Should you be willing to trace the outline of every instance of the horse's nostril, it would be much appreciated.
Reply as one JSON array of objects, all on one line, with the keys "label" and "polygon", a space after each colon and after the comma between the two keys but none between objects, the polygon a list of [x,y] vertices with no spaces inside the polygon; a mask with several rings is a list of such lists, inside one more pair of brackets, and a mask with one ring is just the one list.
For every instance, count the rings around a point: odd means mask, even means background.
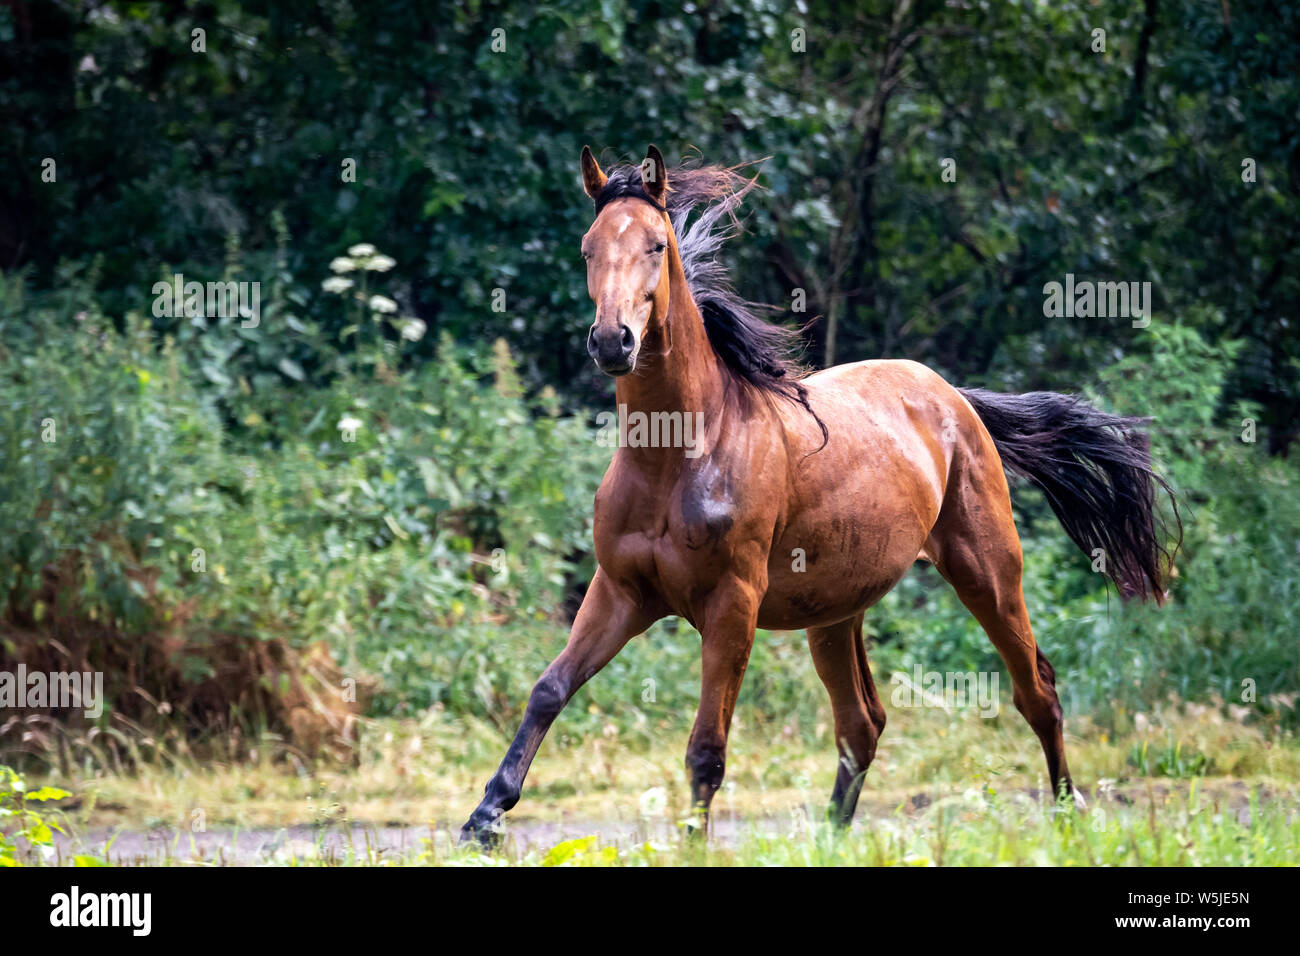
[{"label": "horse's nostril", "polygon": [[624,351],[630,353],[634,345],[634,337],[632,331],[626,326],[622,326],[621,343]]}]

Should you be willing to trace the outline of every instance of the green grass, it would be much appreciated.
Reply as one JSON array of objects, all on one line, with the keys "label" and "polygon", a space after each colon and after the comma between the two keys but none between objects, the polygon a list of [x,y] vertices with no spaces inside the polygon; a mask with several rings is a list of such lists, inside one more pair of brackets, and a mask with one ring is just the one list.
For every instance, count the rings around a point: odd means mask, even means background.
[{"label": "green grass", "polygon": [[[592,837],[571,839],[546,850],[530,850],[511,859],[519,865],[876,866],[1227,866],[1295,865],[1300,844],[1300,822],[1293,802],[1288,809],[1261,806],[1255,793],[1244,811],[1234,810],[1218,799],[1179,792],[1120,810],[1058,813],[1023,795],[972,790],[912,817],[902,812],[873,818],[846,834],[828,823],[798,817],[787,826],[747,829],[733,847],[698,844],[683,839],[671,843],[639,842],[619,847]],[[433,845],[414,861],[448,865],[495,865],[501,857]]]},{"label": "green grass", "polygon": [[[621,737],[612,723],[603,735],[572,739],[562,717],[533,767],[520,804],[509,816],[502,848],[491,854],[455,848],[454,837],[505,747],[506,737],[486,723],[452,719],[434,709],[418,721],[385,719],[368,726],[359,765],[304,764],[268,737],[253,761],[223,762],[157,752],[127,773],[88,758],[65,774],[27,774],[27,788],[56,783],[75,796],[49,805],[69,836],[47,855],[29,851],[23,863],[104,862],[122,865],[933,865],[1229,866],[1294,864],[1300,857],[1300,746],[1289,732],[1224,708],[1176,703],[1129,717],[1130,730],[1117,736],[1085,717],[1068,722],[1067,747],[1077,782],[1089,796],[1087,813],[1062,812],[1047,804],[1038,742],[1010,707],[994,719],[923,709],[895,709],[868,778],[854,829],[844,834],[822,822],[835,767],[829,727],[814,727],[814,739],[741,718],[730,747],[727,779],[714,804],[715,834],[707,841],[687,838],[689,807],[681,753],[688,727],[672,725],[654,737]],[[191,832],[198,812],[203,832]]]}]

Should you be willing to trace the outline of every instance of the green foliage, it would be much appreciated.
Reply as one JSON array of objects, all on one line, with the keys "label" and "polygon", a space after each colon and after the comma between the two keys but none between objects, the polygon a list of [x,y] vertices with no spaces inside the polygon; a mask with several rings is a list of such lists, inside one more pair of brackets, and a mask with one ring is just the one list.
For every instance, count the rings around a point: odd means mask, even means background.
[{"label": "green foliage", "polygon": [[9,281],[0,308],[0,327],[5,331],[24,322],[43,330],[40,342],[25,348],[0,348],[0,437],[6,466],[0,471],[0,592],[9,595],[10,604],[39,619],[47,569],[61,575],[57,599],[86,619],[120,627],[139,628],[151,623],[150,590],[155,585],[164,604],[179,603],[187,589],[204,586],[185,577],[190,555],[206,527],[219,525],[215,490],[234,471],[221,453],[220,426],[209,405],[179,370],[176,351],[169,343],[156,350],[152,336],[135,321],[120,335],[91,309],[60,326],[54,309],[21,311],[22,295],[16,281]]},{"label": "green foliage", "polygon": [[[1143,339],[1121,319],[1044,321],[1042,285],[1065,276],[1152,282],[1160,321],[1208,305],[1196,325],[1208,342],[1241,341],[1225,383],[1227,401],[1255,400],[1273,453],[1291,443],[1300,410],[1300,346],[1288,316],[1300,289],[1300,187],[1294,126],[1300,11],[1176,1],[1149,8],[1118,1],[1004,4],[817,0],[796,8],[769,0],[730,0],[681,10],[648,0],[497,5],[190,2],[156,6],[114,1],[40,5],[22,25],[0,9],[0,107],[7,124],[0,203],[13,235],[0,241],[0,267],[31,266],[36,288],[58,292],[66,270],[98,262],[103,303],[113,317],[144,309],[152,282],[179,272],[203,282],[231,274],[262,282],[275,303],[268,320],[321,331],[284,344],[246,331],[211,340],[211,373],[226,377],[227,346],[264,381],[327,373],[347,312],[308,275],[348,244],[376,236],[406,276],[386,293],[433,329],[463,343],[507,337],[529,384],[552,383],[581,403],[608,392],[582,350],[588,307],[577,243],[591,211],[577,184],[576,159],[583,143],[627,159],[657,141],[673,160],[696,149],[711,162],[767,158],[749,240],[733,249],[742,291],[784,306],[799,287],[808,297],[812,359],[823,361],[829,321],[838,323],[837,360],[907,355],[964,381],[1011,389],[1076,387]],[[159,331],[183,337],[186,320],[157,317]],[[45,158],[58,160],[56,184],[39,178]],[[206,30],[205,52],[191,51],[193,29]],[[1094,50],[1093,29],[1106,29],[1106,49]],[[941,176],[942,160],[955,161],[956,181]]]},{"label": "green foliage", "polygon": [[[331,641],[347,662],[386,678],[378,709],[424,708],[435,702],[499,718],[499,701],[490,683],[518,666],[518,641],[548,625],[576,573],[590,538],[590,501],[607,452],[586,422],[559,416],[552,396],[523,396],[508,349],[467,352],[445,342],[433,359],[398,373],[401,340],[375,339],[304,411],[287,403],[285,388],[251,393],[240,408],[251,424],[237,437],[225,427],[215,401],[195,387],[210,353],[207,345],[160,342],[134,317],[121,335],[92,315],[63,325],[50,309],[25,313],[21,286],[10,281],[0,322],[43,327],[40,346],[0,350],[0,429],[6,464],[0,475],[0,579],[13,617],[40,624],[46,573],[57,568],[59,612],[127,631],[162,630],[183,607],[185,640],[200,643],[214,632]],[[517,628],[515,640],[491,639],[508,624]]]},{"label": "green foliage", "polygon": [[540,865],[544,867],[610,865],[618,861],[619,853],[615,847],[599,847],[597,837],[589,836],[562,842],[552,847],[543,855]]},{"label": "green foliage", "polygon": [[[374,713],[411,713],[433,705],[510,730],[537,675],[564,643],[563,602],[590,575],[590,502],[609,452],[598,446],[589,423],[561,415],[550,392],[527,395],[507,347],[463,350],[445,337],[431,360],[410,360],[412,343],[363,310],[361,327],[371,330],[358,351],[338,354],[334,376],[302,403],[291,381],[250,388],[242,374],[228,391],[204,371],[214,347],[206,338],[159,341],[136,316],[118,334],[83,289],[85,308],[65,320],[56,304],[34,302],[11,276],[0,300],[0,330],[40,327],[42,341],[0,350],[0,422],[6,465],[0,472],[0,577],[12,616],[38,627],[46,613],[93,620],[130,632],[175,628],[195,648],[217,633],[329,642],[344,665],[382,678]],[[1168,607],[1124,606],[1067,540],[1038,496],[1018,491],[1029,604],[1038,635],[1057,668],[1066,709],[1124,715],[1150,707],[1168,694],[1239,702],[1267,719],[1295,719],[1287,695],[1297,681],[1291,625],[1300,607],[1292,567],[1300,519],[1294,466],[1241,439],[1248,406],[1224,420],[1221,393],[1238,346],[1213,347],[1188,326],[1153,326],[1150,352],[1128,356],[1100,375],[1098,401],[1125,413],[1155,406],[1154,452],[1179,494],[1187,533]],[[690,725],[698,693],[698,640],[684,623],[667,621],[627,648],[571,706],[559,733],[594,734],[611,725],[646,745],[663,729]],[[883,695],[894,670],[999,670],[1002,664],[978,626],[932,569],[912,573],[867,616]],[[804,738],[824,719],[824,696],[798,635],[759,633],[740,705]],[[60,575],[53,608],[44,581],[51,568]],[[209,335],[239,336],[236,323],[210,328]],[[276,338],[287,349],[296,335],[283,326]]]},{"label": "green foliage", "polygon": [[1165,747],[1152,749],[1147,741],[1134,746],[1128,756],[1128,764],[1134,768],[1139,775],[1147,777],[1156,776],[1179,778],[1188,778],[1196,776],[1205,776],[1213,770],[1212,760],[1203,754],[1189,751],[1180,741],[1171,741]]},{"label": "green foliage", "polygon": [[1057,819],[1019,794],[1002,794],[989,787],[937,802],[921,814],[878,815],[868,825],[848,831],[818,819],[814,811],[794,825],[743,828],[731,846],[693,841],[602,842],[596,835],[566,841],[548,849],[530,849],[510,859],[465,848],[424,853],[421,862],[459,866],[820,866],[1261,866],[1290,864],[1300,841],[1300,821],[1254,791],[1242,813],[1196,792],[1144,806],[1095,809],[1087,815],[1067,814]]},{"label": "green foliage", "polygon": [[[30,848],[40,853],[50,853],[53,849],[53,832],[65,832],[60,824],[27,804],[67,798],[71,793],[55,787],[45,786],[29,792],[23,778],[9,766],[0,765],[0,867],[11,867],[20,865],[17,854]],[[13,843],[16,838],[26,842],[26,847]]]},{"label": "green foliage", "polygon": [[[749,231],[730,251],[743,292],[782,305],[804,289],[812,360],[904,355],[933,365],[955,382],[1012,390],[1097,387],[1096,399],[1121,412],[1153,416],[1154,453],[1180,494],[1187,534],[1168,608],[1122,607],[1032,492],[1018,495],[1029,607],[1070,709],[1113,710],[1119,722],[1168,693],[1246,704],[1269,719],[1294,719],[1298,472],[1284,454],[1300,420],[1300,339],[1289,316],[1300,291],[1300,195],[1295,132],[1298,10],[1162,2],[1157,17],[1124,3],[982,4],[730,1],[679,9],[648,1],[525,5],[136,3],[32,4],[24,21],[0,6],[0,159],[14,172],[0,187],[0,585],[6,619],[36,629],[55,615],[135,633],[176,629],[189,647],[218,634],[328,641],[344,662],[382,677],[377,713],[429,707],[512,726],[532,681],[565,640],[562,605],[590,574],[590,501],[605,461],[585,417],[609,395],[582,348],[590,309],[577,242],[591,215],[575,171],[583,143],[629,159],[654,140],[675,160],[696,146],[708,162],[767,157]],[[686,626],[668,622],[632,644],[571,707],[561,727],[589,735],[611,724],[646,736],[689,723],[699,682],[697,642]],[[982,633],[934,571],[914,572],[867,617],[877,669],[992,670],[1001,665]],[[805,735],[823,718],[824,697],[798,636],[759,634],[741,703]],[[1069,273],[1096,280],[1151,281],[1157,309],[1146,330],[1125,319],[1047,319],[1041,288]],[[154,313],[154,282],[186,279],[261,282],[260,322]],[[191,52],[193,29],[206,29],[206,52]],[[1107,29],[1106,51],[1091,49],[1096,26]],[[45,158],[57,160],[56,181],[41,180]]]}]

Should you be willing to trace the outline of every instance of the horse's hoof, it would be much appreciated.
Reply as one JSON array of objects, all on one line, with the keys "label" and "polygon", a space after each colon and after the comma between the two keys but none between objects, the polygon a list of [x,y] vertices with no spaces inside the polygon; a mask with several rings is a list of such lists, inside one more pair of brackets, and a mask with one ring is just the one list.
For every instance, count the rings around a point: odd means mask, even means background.
[{"label": "horse's hoof", "polygon": [[1087,817],[1089,808],[1086,799],[1080,790],[1072,786],[1067,790],[1063,788],[1059,797],[1049,809],[1051,816],[1065,818],[1076,816]]},{"label": "horse's hoof", "polygon": [[501,840],[500,826],[496,821],[481,823],[471,818],[462,828],[458,841],[458,846],[463,848],[472,847],[485,851],[490,851],[499,847]]}]

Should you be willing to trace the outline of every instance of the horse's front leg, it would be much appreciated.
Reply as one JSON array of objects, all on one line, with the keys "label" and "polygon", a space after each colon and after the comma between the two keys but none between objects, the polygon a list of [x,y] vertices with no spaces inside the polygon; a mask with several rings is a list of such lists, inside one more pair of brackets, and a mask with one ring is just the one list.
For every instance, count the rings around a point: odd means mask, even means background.
[{"label": "horse's front leg", "polygon": [[699,709],[687,748],[686,765],[690,777],[694,810],[701,830],[707,829],[709,806],[724,777],[727,739],[736,702],[752,647],[758,611],[766,584],[733,579],[715,591],[708,600],[700,629],[702,637],[702,683]]},{"label": "horse's front leg", "polygon": [[562,709],[583,684],[598,672],[635,636],[643,632],[660,616],[640,606],[598,568],[577,615],[566,647],[547,668],[532,690],[523,720],[500,766],[486,786],[484,797],[462,829],[459,840],[463,844],[473,839],[490,846],[495,841],[497,820],[518,802],[523,782],[543,737]]}]

